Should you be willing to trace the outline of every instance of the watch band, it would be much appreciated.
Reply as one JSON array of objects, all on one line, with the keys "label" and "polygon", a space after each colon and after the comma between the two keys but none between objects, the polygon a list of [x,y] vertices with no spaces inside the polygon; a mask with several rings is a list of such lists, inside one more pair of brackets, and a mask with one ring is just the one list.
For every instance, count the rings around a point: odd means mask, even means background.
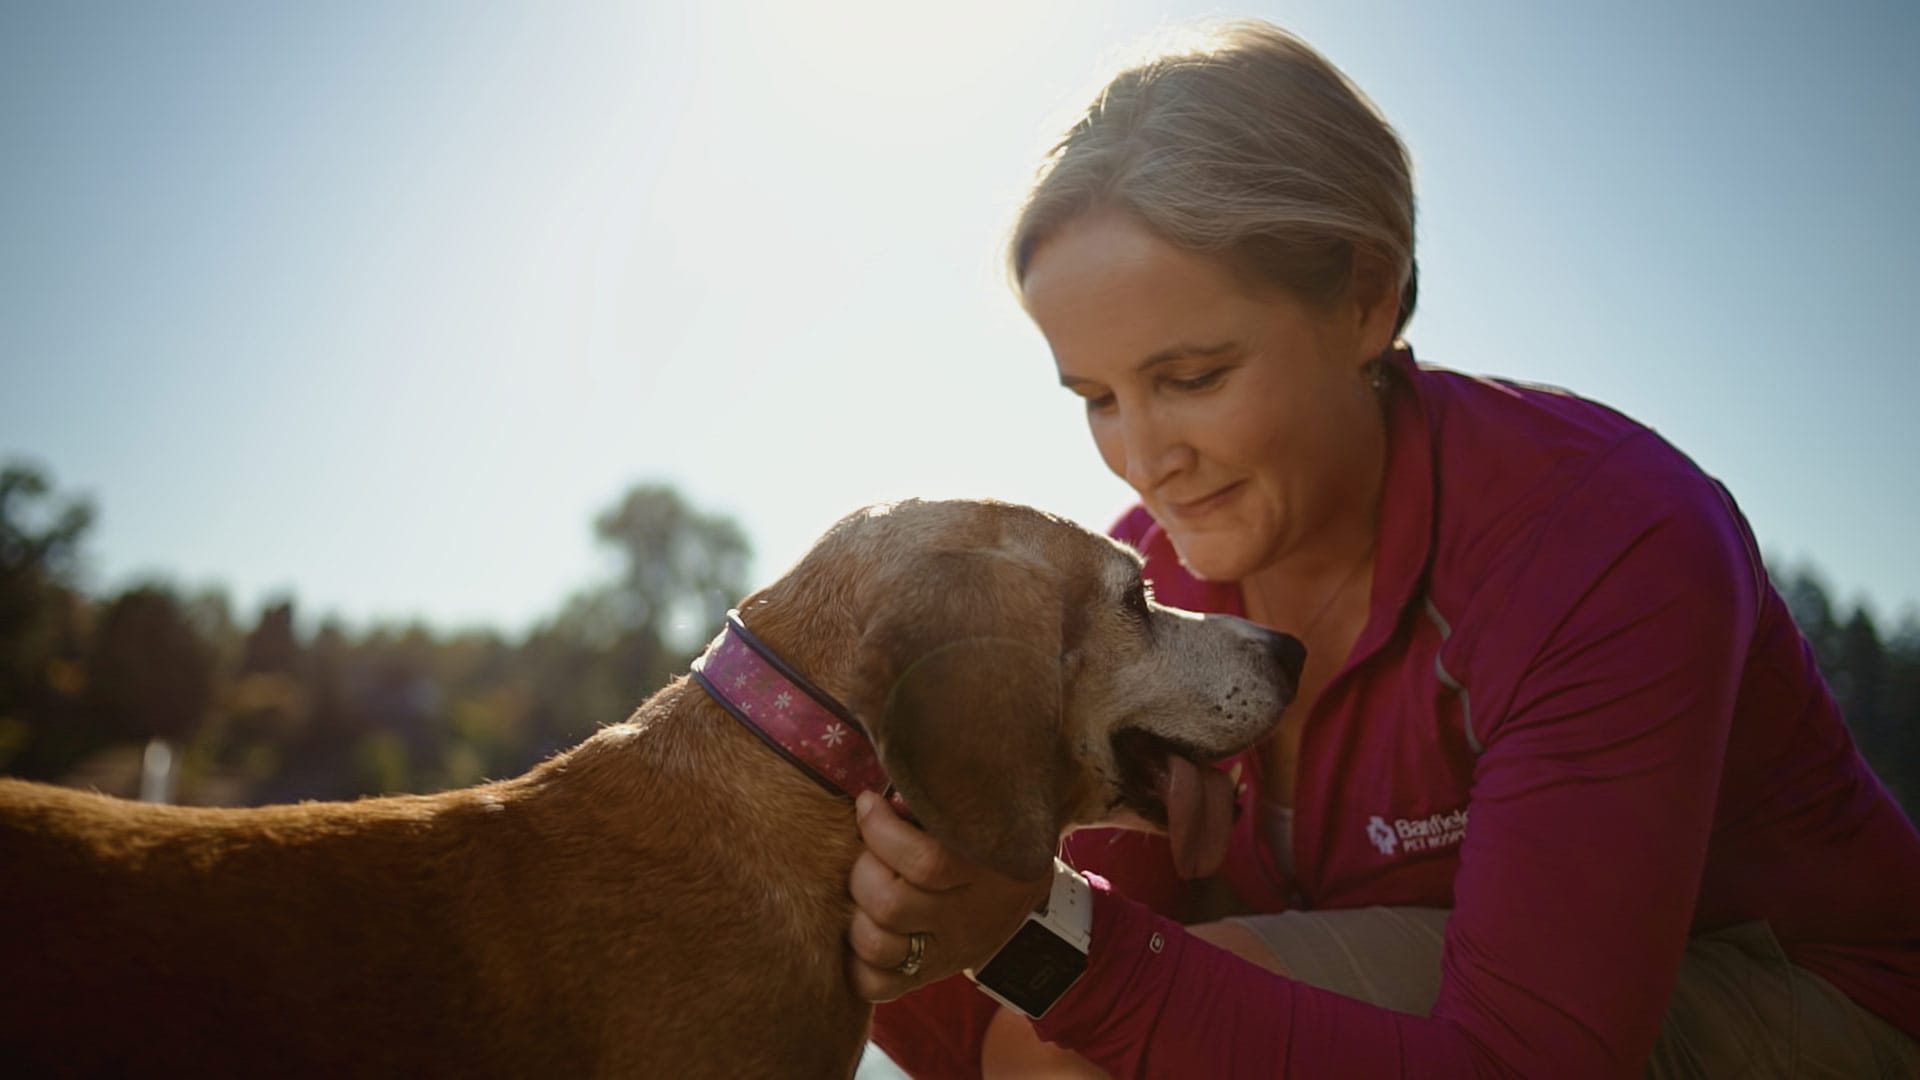
[{"label": "watch band", "polygon": [[1039,1019],[1084,974],[1091,942],[1092,890],[1085,878],[1056,857],[1054,879],[1045,906],[1029,915],[1004,946],[979,969],[966,971],[967,976],[991,998],[1033,1019]]},{"label": "watch band", "polygon": [[1056,856],[1054,863],[1054,879],[1046,905],[1037,915],[1045,920],[1050,928],[1074,945],[1084,954],[1090,952],[1092,920],[1092,889],[1085,877]]}]

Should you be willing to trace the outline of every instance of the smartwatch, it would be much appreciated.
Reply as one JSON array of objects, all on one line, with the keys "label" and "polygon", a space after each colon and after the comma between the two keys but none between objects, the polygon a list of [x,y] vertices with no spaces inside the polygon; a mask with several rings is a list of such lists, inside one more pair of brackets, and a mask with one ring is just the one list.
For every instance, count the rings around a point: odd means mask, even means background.
[{"label": "smartwatch", "polygon": [[1040,1019],[1086,971],[1091,938],[1091,889],[1087,880],[1056,856],[1052,889],[1042,908],[1030,914],[1001,949],[981,967],[965,973],[989,997],[1033,1019]]}]

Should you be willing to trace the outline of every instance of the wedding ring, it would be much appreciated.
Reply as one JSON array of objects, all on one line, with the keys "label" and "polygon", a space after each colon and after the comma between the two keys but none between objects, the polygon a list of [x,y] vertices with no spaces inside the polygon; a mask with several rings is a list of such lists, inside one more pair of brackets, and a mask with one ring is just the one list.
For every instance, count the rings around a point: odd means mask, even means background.
[{"label": "wedding ring", "polygon": [[905,958],[895,969],[896,973],[909,977],[916,975],[924,963],[928,941],[932,935],[925,932],[913,932],[908,935],[908,950]]}]

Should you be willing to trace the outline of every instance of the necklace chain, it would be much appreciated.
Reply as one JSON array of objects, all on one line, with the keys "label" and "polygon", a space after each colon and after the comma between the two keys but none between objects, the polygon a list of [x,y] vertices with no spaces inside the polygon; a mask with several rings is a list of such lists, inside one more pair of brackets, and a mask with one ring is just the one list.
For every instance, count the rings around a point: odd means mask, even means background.
[{"label": "necklace chain", "polygon": [[1361,567],[1368,564],[1371,560],[1376,546],[1370,543],[1361,556],[1349,566],[1341,579],[1329,593],[1319,609],[1297,634],[1300,639],[1308,639],[1330,612],[1349,586],[1355,579]]}]

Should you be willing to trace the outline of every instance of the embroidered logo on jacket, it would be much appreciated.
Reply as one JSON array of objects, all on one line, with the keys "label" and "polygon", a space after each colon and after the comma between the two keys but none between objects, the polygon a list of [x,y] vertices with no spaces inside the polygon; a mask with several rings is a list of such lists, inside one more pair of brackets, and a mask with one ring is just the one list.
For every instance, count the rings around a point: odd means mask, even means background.
[{"label": "embroidered logo on jacket", "polygon": [[1373,815],[1367,827],[1367,836],[1383,855],[1391,855],[1396,845],[1396,832],[1381,816]]},{"label": "embroidered logo on jacket", "polygon": [[1436,813],[1418,819],[1398,818],[1390,823],[1380,815],[1371,816],[1366,828],[1367,838],[1382,855],[1393,855],[1398,847],[1405,853],[1432,851],[1456,845],[1464,840],[1469,812],[1463,807],[1451,811]]}]

